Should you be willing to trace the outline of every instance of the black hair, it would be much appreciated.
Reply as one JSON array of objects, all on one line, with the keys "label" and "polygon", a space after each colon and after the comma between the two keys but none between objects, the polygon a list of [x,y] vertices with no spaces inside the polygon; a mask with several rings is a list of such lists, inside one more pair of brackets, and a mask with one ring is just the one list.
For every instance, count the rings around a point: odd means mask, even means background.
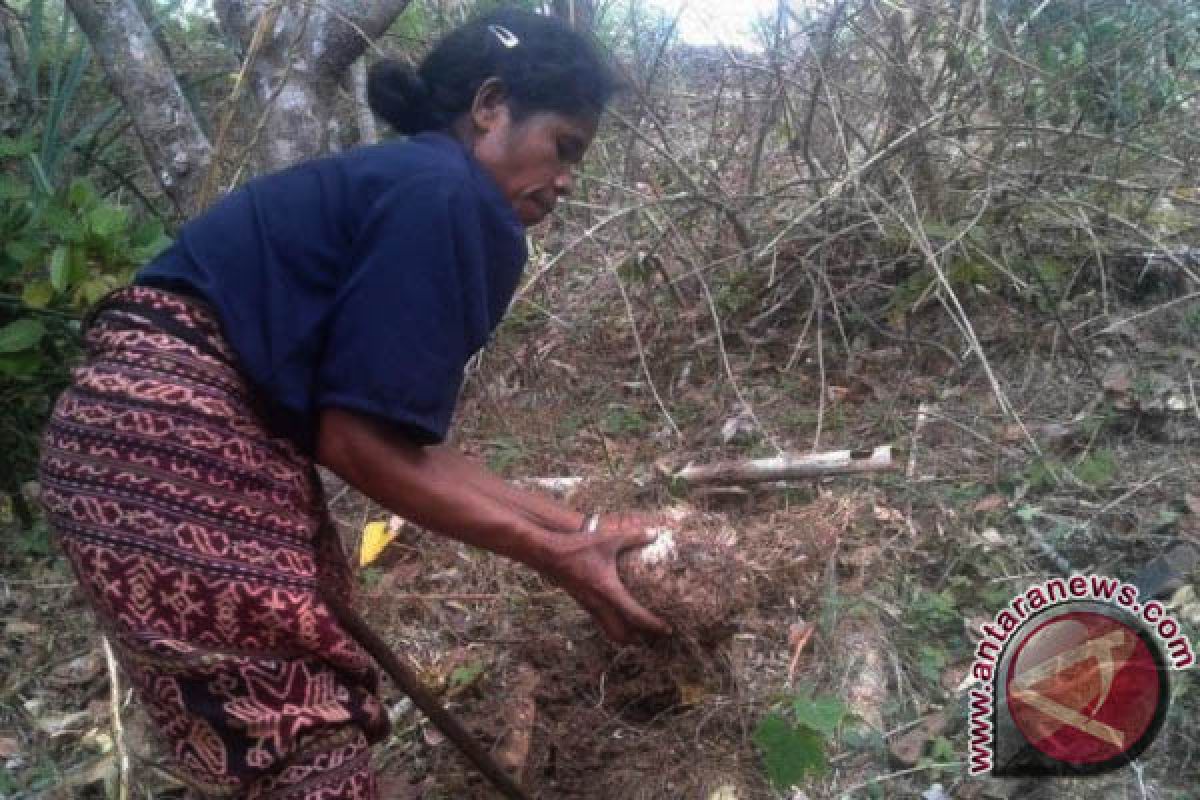
[{"label": "black hair", "polygon": [[501,80],[515,121],[539,111],[552,111],[575,117],[598,116],[618,88],[618,80],[592,41],[556,18],[512,8],[503,8],[475,18],[443,37],[415,70],[391,58],[373,64],[368,79],[368,102],[373,111],[400,133],[411,134],[429,130],[446,130],[471,107],[479,87],[491,76]]}]

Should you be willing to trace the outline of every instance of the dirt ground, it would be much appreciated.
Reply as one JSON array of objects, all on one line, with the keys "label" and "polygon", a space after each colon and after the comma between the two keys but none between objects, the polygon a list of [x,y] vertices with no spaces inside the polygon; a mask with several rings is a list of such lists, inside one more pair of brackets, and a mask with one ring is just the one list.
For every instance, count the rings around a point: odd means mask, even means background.
[{"label": "dirt ground", "polygon": [[[988,358],[986,369],[936,307],[919,315],[901,342],[849,320],[820,360],[810,344],[796,351],[800,320],[782,319],[757,340],[726,338],[725,356],[688,321],[660,304],[639,314],[646,370],[619,304],[591,303],[555,320],[516,316],[469,378],[455,441],[511,479],[579,477],[566,502],[601,512],[686,506],[719,514],[733,531],[754,597],[718,642],[614,647],[579,608],[529,570],[407,526],[379,561],[360,571],[361,603],[371,622],[493,751],[514,766],[534,796],[548,798],[833,798],[844,797],[1005,798],[1066,797],[1195,798],[1199,782],[1196,672],[1172,674],[1172,704],[1162,733],[1135,767],[1088,781],[998,781],[967,778],[965,678],[980,625],[1024,587],[1069,569],[1132,578],[1144,564],[1182,542],[1200,543],[1200,415],[1193,376],[1200,371],[1200,330],[1195,303],[1157,312],[1107,334],[1069,328],[1087,318],[1047,322],[1000,295],[979,295],[968,309]],[[99,640],[59,558],[33,534],[12,530],[0,552],[0,672],[0,797],[101,797],[114,772],[108,677]],[[898,470],[866,476],[691,493],[662,477],[674,464],[894,444]],[[395,730],[376,753],[389,798],[493,797],[486,785],[403,697],[389,691]],[[759,731],[764,719],[799,697],[835,698],[839,722],[818,738],[826,765],[790,793],[771,788]],[[355,548],[365,523],[388,516],[332,481],[333,508],[348,548]],[[176,797],[169,782],[139,761],[137,797]],[[1175,613],[1198,642],[1195,595],[1175,592]],[[672,420],[668,422],[647,382],[647,369]]]}]

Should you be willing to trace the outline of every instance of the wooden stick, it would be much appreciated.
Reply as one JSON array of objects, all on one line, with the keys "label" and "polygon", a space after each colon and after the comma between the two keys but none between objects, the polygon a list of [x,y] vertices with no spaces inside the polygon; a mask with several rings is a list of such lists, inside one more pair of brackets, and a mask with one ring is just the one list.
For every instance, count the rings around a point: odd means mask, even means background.
[{"label": "wooden stick", "polygon": [[913,431],[906,477],[910,479],[915,477],[919,439],[923,428],[929,416],[937,411],[937,405],[921,402],[918,407],[916,418]]},{"label": "wooden stick", "polygon": [[118,782],[118,800],[128,800],[130,793],[130,761],[126,745],[121,715],[120,696],[119,669],[110,642],[106,636],[100,636],[110,681],[110,697],[114,744],[117,756]]},{"label": "wooden stick", "polygon": [[721,463],[709,465],[690,465],[676,472],[673,478],[690,486],[721,484],[749,484],[837,475],[883,471],[895,469],[892,457],[891,446],[885,445],[870,451],[852,451],[848,450],[800,455],[786,454],[775,458]]},{"label": "wooden stick", "polygon": [[479,743],[423,684],[413,670],[399,658],[383,640],[373,631],[362,617],[340,597],[331,592],[322,592],[322,598],[344,628],[367,652],[426,716],[480,771],[508,800],[530,800],[529,796],[482,747]]}]

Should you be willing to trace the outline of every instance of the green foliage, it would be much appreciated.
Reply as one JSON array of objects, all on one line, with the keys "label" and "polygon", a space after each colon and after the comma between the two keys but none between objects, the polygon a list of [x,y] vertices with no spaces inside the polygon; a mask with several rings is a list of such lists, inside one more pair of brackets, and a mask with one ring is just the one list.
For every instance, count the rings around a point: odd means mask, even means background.
[{"label": "green foliage", "polygon": [[1078,464],[1073,470],[1076,477],[1084,483],[1093,488],[1101,488],[1109,484],[1115,479],[1117,472],[1117,465],[1113,454],[1110,450],[1102,449],[1090,454]]},{"label": "green foliage", "polygon": [[0,159],[0,400],[7,412],[0,424],[0,448],[7,454],[0,472],[0,489],[11,491],[32,476],[37,436],[54,396],[65,386],[70,366],[77,351],[78,319],[84,310],[109,291],[128,282],[136,268],[154,256],[168,243],[161,224],[155,218],[136,222],[129,208],[102,199],[91,182],[81,177],[51,194],[40,194],[14,177],[16,155],[26,146],[27,139],[0,139],[0,146],[12,156]]},{"label": "green foliage", "polygon": [[[61,5],[31,0],[21,20],[28,53],[23,90],[29,102],[19,108],[23,115],[8,127],[17,134],[0,138],[0,331],[0,379],[0,395],[17,419],[14,428],[0,425],[0,445],[10,445],[10,437],[28,436],[26,410],[38,416],[45,411],[46,399],[35,395],[54,391],[62,382],[75,334],[74,317],[106,292],[127,281],[133,269],[160,250],[165,242],[162,226],[153,221],[135,225],[128,209],[103,200],[88,179],[70,180],[66,156],[90,140],[113,117],[116,104],[72,131],[67,126],[77,124],[80,89],[90,62],[90,51],[82,37],[71,35],[72,19]],[[0,486],[14,486],[8,471],[0,472]]]},{"label": "green foliage", "polygon": [[1022,102],[1027,117],[1046,120],[1057,125],[1070,124],[1077,119],[1094,128],[1106,131],[1128,130],[1169,113],[1182,112],[1189,90],[1180,78],[1195,68],[1200,34],[1200,11],[1191,0],[1166,0],[1160,3],[1131,3],[1102,0],[1086,3],[1038,3],[1031,0],[1009,0],[998,5],[997,14],[1011,30],[1020,25],[1027,33],[1017,41],[1019,54],[1039,69],[1024,82],[1013,82],[1008,89]]},{"label": "green foliage", "polygon": [[812,694],[811,689],[803,688],[792,698],[790,706],[782,711],[770,713],[759,722],[752,737],[762,754],[768,778],[774,787],[785,791],[791,787],[800,785],[809,775],[822,775],[828,767],[826,752],[826,743],[834,738],[848,716],[848,710],[841,700],[833,696]]},{"label": "green foliage", "polygon": [[1054,462],[1039,458],[1032,462],[1025,471],[1024,480],[1031,491],[1047,491],[1055,488],[1059,485],[1058,473],[1062,466]]},{"label": "green foliage", "polygon": [[525,455],[520,441],[511,437],[503,436],[492,439],[490,443],[491,447],[487,456],[487,463],[492,472],[503,473]]},{"label": "green foliage", "polygon": [[119,104],[109,100],[103,110],[90,117],[81,113],[81,90],[89,76],[90,50],[82,36],[72,33],[72,19],[62,4],[31,0],[20,19],[27,48],[27,69],[22,76],[26,103],[17,106],[18,117],[5,126],[13,135],[0,138],[0,402],[6,411],[0,422],[0,448],[6,456],[0,470],[0,489],[13,491],[32,476],[37,437],[56,394],[64,387],[77,350],[78,320],[84,310],[109,291],[127,282],[136,268],[158,253],[168,241],[158,220],[137,220],[129,207],[106,200],[87,177],[72,177],[71,153],[90,147],[97,134],[116,117]]},{"label": "green foliage", "polygon": [[448,680],[448,690],[452,693],[458,693],[475,684],[482,675],[484,670],[484,665],[479,662],[472,662],[455,668],[451,673]]},{"label": "green foliage", "polygon": [[634,435],[646,432],[649,428],[650,421],[637,410],[621,404],[610,404],[601,423],[601,430],[605,433],[611,435]]},{"label": "green foliage", "polygon": [[914,626],[924,631],[935,633],[943,633],[957,631],[961,626],[962,615],[958,608],[957,602],[951,589],[947,588],[936,592],[917,586],[913,599],[909,605],[910,617]]},{"label": "green foliage", "polygon": [[[888,305],[888,315],[895,326],[900,327],[906,314],[927,296],[937,289],[938,278],[931,267],[923,267],[911,275],[893,290]],[[994,269],[982,260],[969,258],[957,258],[944,267],[947,282],[956,293],[969,293],[978,287],[993,288],[999,283]]]},{"label": "green foliage", "polygon": [[1030,280],[1033,299],[1039,310],[1046,311],[1056,308],[1063,299],[1063,295],[1070,275],[1069,269],[1063,262],[1051,257],[1043,257],[1028,261],[1018,261],[1016,265],[1018,273]]},{"label": "green foliage", "polygon": [[25,556],[35,558],[44,558],[52,555],[54,551],[50,533],[44,520],[39,519],[33,526],[19,534],[17,540],[17,547]]},{"label": "green foliage", "polygon": [[359,579],[363,587],[369,589],[377,587],[380,583],[384,575],[384,571],[377,567],[368,567],[361,569],[358,573]]},{"label": "green foliage", "polygon": [[1180,331],[1184,338],[1200,341],[1200,304],[1199,304],[1185,312],[1180,321]]},{"label": "green foliage", "polygon": [[773,786],[782,791],[801,784],[809,774],[822,774],[826,768],[823,740],[818,733],[806,727],[792,724],[779,714],[773,712],[759,722],[752,739],[762,753],[768,778]]}]

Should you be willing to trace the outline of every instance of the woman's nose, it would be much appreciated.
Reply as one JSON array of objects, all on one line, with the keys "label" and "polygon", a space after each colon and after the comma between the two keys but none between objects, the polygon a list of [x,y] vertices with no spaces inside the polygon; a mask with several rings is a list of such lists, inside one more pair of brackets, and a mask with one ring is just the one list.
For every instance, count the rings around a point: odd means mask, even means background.
[{"label": "woman's nose", "polygon": [[573,189],[574,177],[572,171],[568,169],[564,169],[557,174],[554,183],[554,188],[557,194],[561,196],[565,196],[570,195]]}]

